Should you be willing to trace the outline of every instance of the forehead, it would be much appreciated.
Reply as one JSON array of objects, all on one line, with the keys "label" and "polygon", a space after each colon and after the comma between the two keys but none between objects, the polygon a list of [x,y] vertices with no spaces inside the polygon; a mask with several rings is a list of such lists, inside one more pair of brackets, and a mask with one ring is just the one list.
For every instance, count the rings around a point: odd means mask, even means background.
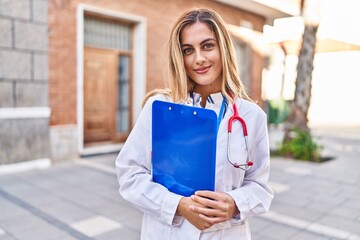
[{"label": "forehead", "polygon": [[204,40],[210,38],[216,39],[214,32],[211,30],[210,26],[205,23],[201,22],[196,22],[196,23],[189,25],[185,26],[182,30],[180,34],[180,43],[183,44],[198,44],[202,42]]}]

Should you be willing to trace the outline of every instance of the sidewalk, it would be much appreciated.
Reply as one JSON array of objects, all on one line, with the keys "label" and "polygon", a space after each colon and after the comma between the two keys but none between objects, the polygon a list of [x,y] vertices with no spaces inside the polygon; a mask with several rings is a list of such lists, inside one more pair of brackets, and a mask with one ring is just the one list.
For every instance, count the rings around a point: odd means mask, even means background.
[{"label": "sidewalk", "polygon": [[[29,240],[54,239],[60,240],[81,239],[102,239],[106,240],[119,239],[129,240],[139,239],[142,214],[120,198],[114,166],[115,154],[108,154],[68,162],[55,165],[47,169],[30,171],[5,175],[0,175],[0,240],[23,239]],[[254,240],[313,240],[360,239],[360,139],[335,139],[328,137],[321,140],[330,147],[326,151],[337,156],[334,160],[319,164],[276,158],[272,157],[270,183],[276,194],[270,212],[264,215],[251,219],[251,223]]]}]

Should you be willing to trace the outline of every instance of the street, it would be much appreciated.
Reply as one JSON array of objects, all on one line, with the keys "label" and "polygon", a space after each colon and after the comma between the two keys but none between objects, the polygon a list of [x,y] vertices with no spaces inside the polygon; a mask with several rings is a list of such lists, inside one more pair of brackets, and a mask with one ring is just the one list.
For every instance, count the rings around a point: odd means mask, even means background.
[{"label": "street", "polygon": [[[118,186],[114,166],[116,153],[112,154],[94,156],[56,164],[46,169],[33,170],[24,172],[0,175],[0,240],[9,240],[13,239],[26,240],[56,239],[60,240],[75,239],[122,239],[126,240],[139,239],[142,214],[128,203],[122,200],[118,192]],[[323,163],[312,163],[275,157],[271,159],[271,170],[270,183],[275,192],[275,197],[269,213],[250,220],[254,240],[304,240],[313,239],[322,240],[349,239],[354,240],[360,238],[360,135],[353,131],[346,134],[332,133],[328,131],[318,131],[314,133],[319,137],[319,142],[324,145],[324,155],[334,158]]]}]

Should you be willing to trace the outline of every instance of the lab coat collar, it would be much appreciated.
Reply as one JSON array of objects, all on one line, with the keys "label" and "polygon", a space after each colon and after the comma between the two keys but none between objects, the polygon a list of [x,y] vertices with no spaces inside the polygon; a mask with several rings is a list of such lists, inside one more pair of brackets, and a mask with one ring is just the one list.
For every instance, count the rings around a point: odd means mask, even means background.
[{"label": "lab coat collar", "polygon": [[[206,108],[215,109],[220,107],[222,103],[224,98],[222,93],[220,92],[211,94],[207,97],[205,109]],[[200,94],[195,92],[191,92],[188,94],[188,98],[186,102],[186,105],[200,107],[200,105],[202,98]]]}]

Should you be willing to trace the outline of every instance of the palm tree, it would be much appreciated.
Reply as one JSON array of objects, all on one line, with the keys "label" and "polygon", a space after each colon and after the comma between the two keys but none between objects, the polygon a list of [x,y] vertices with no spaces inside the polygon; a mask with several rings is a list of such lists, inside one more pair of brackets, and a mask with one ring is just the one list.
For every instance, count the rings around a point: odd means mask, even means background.
[{"label": "palm tree", "polygon": [[[300,11],[305,23],[302,43],[299,54],[297,69],[297,75],[295,85],[296,85],[294,98],[289,115],[285,123],[285,133],[284,142],[288,142],[292,137],[291,132],[296,129],[309,133],[311,132],[308,126],[308,119],[307,117],[311,99],[312,73],[314,66],[313,64],[316,44],[316,36],[318,28],[318,13],[317,15],[317,19],[314,20],[314,14],[309,14],[309,11],[314,11],[314,5],[310,6],[310,3],[314,4],[314,0],[307,1],[301,0]],[[316,12],[315,17],[316,19]]]}]

